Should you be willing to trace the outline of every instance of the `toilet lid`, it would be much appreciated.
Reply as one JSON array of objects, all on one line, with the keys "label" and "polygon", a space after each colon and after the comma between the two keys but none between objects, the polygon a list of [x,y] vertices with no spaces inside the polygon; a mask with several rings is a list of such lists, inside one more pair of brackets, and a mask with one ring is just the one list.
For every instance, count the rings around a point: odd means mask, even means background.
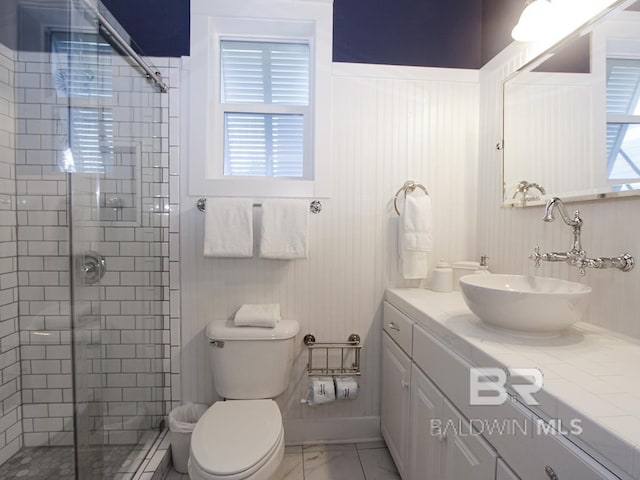
[{"label": "toilet lid", "polygon": [[237,474],[249,469],[258,463],[272,450],[279,440],[282,429],[282,420],[278,405],[272,400],[233,400],[216,402],[209,408],[197,423],[192,435],[191,444],[191,456],[205,472],[220,476]]}]

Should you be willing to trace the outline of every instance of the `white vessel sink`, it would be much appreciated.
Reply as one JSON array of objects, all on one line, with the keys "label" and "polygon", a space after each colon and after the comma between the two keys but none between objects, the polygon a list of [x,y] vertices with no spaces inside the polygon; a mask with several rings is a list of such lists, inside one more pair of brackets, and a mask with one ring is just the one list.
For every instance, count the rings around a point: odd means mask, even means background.
[{"label": "white vessel sink", "polygon": [[461,277],[460,284],[464,299],[468,306],[483,322],[497,327],[532,333],[553,333],[558,332],[581,320],[586,312],[589,296],[592,290],[589,286],[578,283],[553,278],[532,276],[492,274],[482,275],[476,274]]}]

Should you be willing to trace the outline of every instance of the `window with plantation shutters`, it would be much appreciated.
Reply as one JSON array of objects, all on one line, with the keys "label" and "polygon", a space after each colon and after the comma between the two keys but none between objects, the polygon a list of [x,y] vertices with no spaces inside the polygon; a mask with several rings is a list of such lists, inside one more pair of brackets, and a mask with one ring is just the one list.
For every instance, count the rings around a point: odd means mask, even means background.
[{"label": "window with plantation shutters", "polygon": [[251,197],[257,202],[264,198],[326,198],[330,197],[332,140],[331,130],[332,92],[332,44],[333,0],[294,1],[288,0],[245,0],[241,2],[201,0],[191,0],[191,55],[185,62],[187,103],[188,120],[188,187],[190,196]]},{"label": "window with plantation shutters", "polygon": [[220,40],[220,113],[223,126],[223,175],[230,176],[280,177],[306,179],[313,177],[310,155],[311,140],[310,63],[310,49],[308,43]]},{"label": "window with plantation shutters", "polygon": [[606,92],[607,104],[607,129],[606,134],[608,178],[612,180],[620,180],[637,181],[640,177],[640,60],[625,58],[607,58],[607,87]]}]

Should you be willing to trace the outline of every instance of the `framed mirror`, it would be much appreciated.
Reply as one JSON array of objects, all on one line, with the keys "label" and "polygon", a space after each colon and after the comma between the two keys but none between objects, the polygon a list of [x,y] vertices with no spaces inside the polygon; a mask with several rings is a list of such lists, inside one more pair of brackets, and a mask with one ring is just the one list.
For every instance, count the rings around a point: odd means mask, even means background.
[{"label": "framed mirror", "polygon": [[554,195],[575,201],[626,195],[640,195],[640,0],[617,2],[614,7],[531,61],[506,79],[503,84],[503,205],[520,206],[537,205]]}]

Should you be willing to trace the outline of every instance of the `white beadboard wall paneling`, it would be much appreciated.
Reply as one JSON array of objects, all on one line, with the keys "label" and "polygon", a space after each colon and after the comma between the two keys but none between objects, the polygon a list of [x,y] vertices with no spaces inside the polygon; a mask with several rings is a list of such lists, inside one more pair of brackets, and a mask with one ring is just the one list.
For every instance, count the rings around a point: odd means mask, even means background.
[{"label": "white beadboard wall paneling", "polygon": [[[640,269],[636,267],[633,271],[626,273],[616,270],[588,270],[586,277],[579,277],[576,269],[562,263],[545,263],[537,270],[527,256],[540,244],[541,251],[566,251],[571,247],[571,230],[559,219],[551,223],[542,222],[543,207],[513,208],[500,207],[502,188],[501,181],[502,154],[494,148],[502,136],[502,81],[532,55],[514,43],[480,70],[480,142],[479,151],[477,252],[489,254],[491,271],[498,273],[533,274],[583,282],[592,286],[593,290],[587,321],[640,339]],[[582,233],[583,246],[589,256],[616,256],[628,251],[640,259],[640,222],[635,221],[640,207],[640,197],[630,197],[568,204],[568,210],[580,209],[584,222]]]},{"label": "white beadboard wall paneling", "polygon": [[[219,259],[202,257],[204,217],[195,207],[197,197],[187,195],[186,162],[182,164],[180,238],[182,345],[182,372],[182,397],[183,401],[212,403],[214,396],[204,329],[213,318],[230,318],[242,303],[281,303],[283,316],[301,322],[301,333],[296,340],[296,358],[290,387],[278,400],[286,420],[289,424],[303,425],[297,421],[346,417],[360,419],[364,436],[371,418],[379,416],[381,305],[385,288],[392,286],[418,286],[419,282],[402,280],[398,273],[396,238],[397,217],[392,206],[393,195],[408,178],[423,183],[431,194],[435,211],[436,244],[432,264],[440,257],[455,260],[475,257],[478,123],[478,72],[456,70],[340,64],[334,65],[332,109],[333,157],[317,161],[332,161],[332,198],[323,200],[323,212],[310,216],[310,256],[308,260]],[[302,344],[302,335],[312,332],[318,341],[345,341],[351,333],[360,333],[364,346],[362,352],[361,396],[356,400],[312,408],[300,403],[309,382],[306,374],[307,350]],[[181,158],[189,158],[186,144],[182,144]],[[257,225],[261,210],[255,210]],[[186,62],[182,74],[189,74]]]}]

